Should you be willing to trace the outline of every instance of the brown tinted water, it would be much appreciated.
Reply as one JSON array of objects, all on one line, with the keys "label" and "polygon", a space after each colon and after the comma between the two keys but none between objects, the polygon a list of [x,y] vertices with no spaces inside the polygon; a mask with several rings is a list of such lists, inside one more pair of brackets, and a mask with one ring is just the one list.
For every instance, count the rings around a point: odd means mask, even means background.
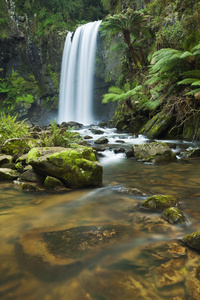
[{"label": "brown tinted water", "polygon": [[[185,162],[178,161],[171,163],[159,165],[145,164],[119,155],[119,159],[101,159],[104,169],[103,188],[74,191],[62,194],[35,194],[23,193],[12,188],[11,183],[1,182],[0,209],[0,225],[1,235],[0,258],[0,300],[27,300],[97,300],[161,299],[197,299],[199,294],[193,295],[190,289],[195,289],[196,278],[190,282],[194,266],[200,265],[199,254],[186,249],[179,241],[186,233],[199,230],[200,210],[200,159],[195,159]],[[41,244],[41,235],[37,236],[38,232],[53,232],[81,226],[92,226],[121,225],[133,229],[133,234],[126,240],[119,238],[114,245],[97,251],[88,256],[86,261],[80,264],[73,263],[64,267],[65,261],[61,255],[54,257],[48,253],[49,249]],[[166,194],[179,195],[182,199],[179,207],[187,217],[188,222],[187,226],[172,225],[162,219],[161,213],[151,213],[141,210],[139,206],[147,196],[154,194]],[[135,196],[120,192],[121,187],[134,187],[144,191],[147,195],[141,196]],[[54,251],[58,245],[55,238]],[[32,250],[37,248],[37,254]],[[41,257],[36,259],[36,254]],[[105,229],[103,235],[107,234]],[[18,247],[19,243],[22,248]]]}]

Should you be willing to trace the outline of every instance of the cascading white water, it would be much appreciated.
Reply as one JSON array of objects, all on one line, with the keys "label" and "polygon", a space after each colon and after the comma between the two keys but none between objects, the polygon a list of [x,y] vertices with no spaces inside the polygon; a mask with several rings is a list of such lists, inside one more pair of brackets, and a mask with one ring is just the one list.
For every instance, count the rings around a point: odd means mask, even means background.
[{"label": "cascading white water", "polygon": [[65,121],[74,121],[82,123],[86,125],[94,122],[92,99],[93,83],[94,65],[96,45],[98,31],[101,21],[95,21],[79,27],[78,26],[72,38],[72,32],[68,33],[66,38],[63,55],[61,71],[60,90],[59,100],[58,123]]}]

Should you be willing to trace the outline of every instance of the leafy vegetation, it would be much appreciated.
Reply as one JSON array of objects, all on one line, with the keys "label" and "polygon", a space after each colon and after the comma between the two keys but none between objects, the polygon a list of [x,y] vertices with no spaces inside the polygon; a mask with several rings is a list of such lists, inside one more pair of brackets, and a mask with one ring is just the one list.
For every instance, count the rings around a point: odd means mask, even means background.
[{"label": "leafy vegetation", "polygon": [[47,35],[55,31],[66,29],[71,30],[79,23],[83,20],[87,22],[96,20],[101,19],[106,15],[107,11],[104,9],[100,0],[67,0],[69,1],[61,0],[16,0],[16,9],[19,14],[26,13],[30,16],[34,17],[34,24],[33,28],[36,27],[37,35],[40,36]]},{"label": "leafy vegetation", "polygon": [[49,147],[55,146],[66,147],[74,147],[74,145],[80,141],[80,137],[77,136],[77,133],[72,131],[73,130],[69,128],[65,129],[62,128],[57,125],[56,120],[53,121],[55,122],[51,122],[51,125],[50,132],[44,132],[41,136],[40,138],[42,146]]},{"label": "leafy vegetation", "polygon": [[105,36],[108,32],[113,34],[121,32],[125,42],[128,48],[134,63],[136,67],[141,67],[145,60],[142,48],[142,40],[141,36],[149,35],[147,28],[147,24],[148,16],[146,16],[140,11],[133,11],[132,9],[128,9],[124,14],[116,14],[112,16],[107,16],[100,29]]},{"label": "leafy vegetation", "polygon": [[0,115],[0,146],[2,146],[4,142],[8,139],[13,138],[22,138],[28,136],[29,136],[28,123],[27,125],[26,120],[21,121],[17,121],[17,115],[13,116],[12,117],[9,113],[7,116],[4,112],[1,112]]},{"label": "leafy vegetation", "polygon": [[15,109],[17,105],[21,104],[22,105],[30,104],[34,102],[34,98],[36,97],[36,99],[40,95],[38,86],[34,76],[33,75],[29,75],[27,79],[26,79],[21,76],[20,76],[18,72],[13,70],[12,75],[7,77],[8,78],[0,78],[0,95],[3,100],[2,102],[1,100],[1,110],[3,110],[7,112],[11,112]]}]

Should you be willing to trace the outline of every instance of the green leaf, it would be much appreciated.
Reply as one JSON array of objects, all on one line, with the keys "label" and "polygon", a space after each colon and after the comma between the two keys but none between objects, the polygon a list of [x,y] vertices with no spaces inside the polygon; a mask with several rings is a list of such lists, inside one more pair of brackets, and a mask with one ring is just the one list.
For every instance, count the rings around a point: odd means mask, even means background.
[{"label": "green leaf", "polygon": [[177,82],[178,85],[182,84],[186,85],[191,84],[197,81],[199,79],[191,78],[185,78],[187,79],[183,79],[182,81]]}]

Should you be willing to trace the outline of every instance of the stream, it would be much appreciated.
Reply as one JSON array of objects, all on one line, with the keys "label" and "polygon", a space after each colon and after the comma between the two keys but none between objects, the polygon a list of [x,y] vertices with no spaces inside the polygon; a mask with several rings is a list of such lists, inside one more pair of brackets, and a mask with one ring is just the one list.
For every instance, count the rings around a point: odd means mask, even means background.
[{"label": "stream", "polygon": [[[71,191],[64,193],[23,193],[13,188],[10,182],[0,182],[1,191],[0,200],[0,224],[1,236],[0,259],[0,300],[112,300],[151,299],[200,299],[200,255],[196,252],[183,246],[180,239],[185,235],[199,230],[200,216],[200,158],[181,160],[179,154],[190,147],[200,147],[199,143],[175,140],[165,142],[170,144],[178,159],[166,164],[150,164],[139,162],[132,158],[128,159],[124,153],[115,154],[113,149],[120,148],[131,149],[131,145],[150,142],[144,135],[135,136],[125,133],[117,133],[115,129],[103,128],[104,135],[108,138],[109,142],[99,156],[99,161],[103,166],[103,184],[102,188]],[[91,252],[80,265],[74,257],[70,262],[60,254],[53,255],[49,245],[44,247],[41,241],[45,232],[62,231],[73,228],[87,228],[104,225],[115,226],[119,225],[132,230],[133,234],[127,238],[118,238],[114,244],[97,251]],[[140,206],[145,199],[155,194],[178,195],[181,199],[179,207],[186,217],[187,221],[187,226],[170,224],[162,218],[162,213],[154,213],[142,210]],[[89,135],[93,138],[87,141],[91,144],[102,135],[92,134],[88,127],[79,131],[82,136]],[[127,192],[127,188],[136,188],[142,193],[132,194]],[[107,235],[108,229],[104,229],[103,235]],[[56,251],[54,243],[52,251]],[[33,249],[38,249],[36,254]],[[113,235],[116,229],[112,229]]]}]

